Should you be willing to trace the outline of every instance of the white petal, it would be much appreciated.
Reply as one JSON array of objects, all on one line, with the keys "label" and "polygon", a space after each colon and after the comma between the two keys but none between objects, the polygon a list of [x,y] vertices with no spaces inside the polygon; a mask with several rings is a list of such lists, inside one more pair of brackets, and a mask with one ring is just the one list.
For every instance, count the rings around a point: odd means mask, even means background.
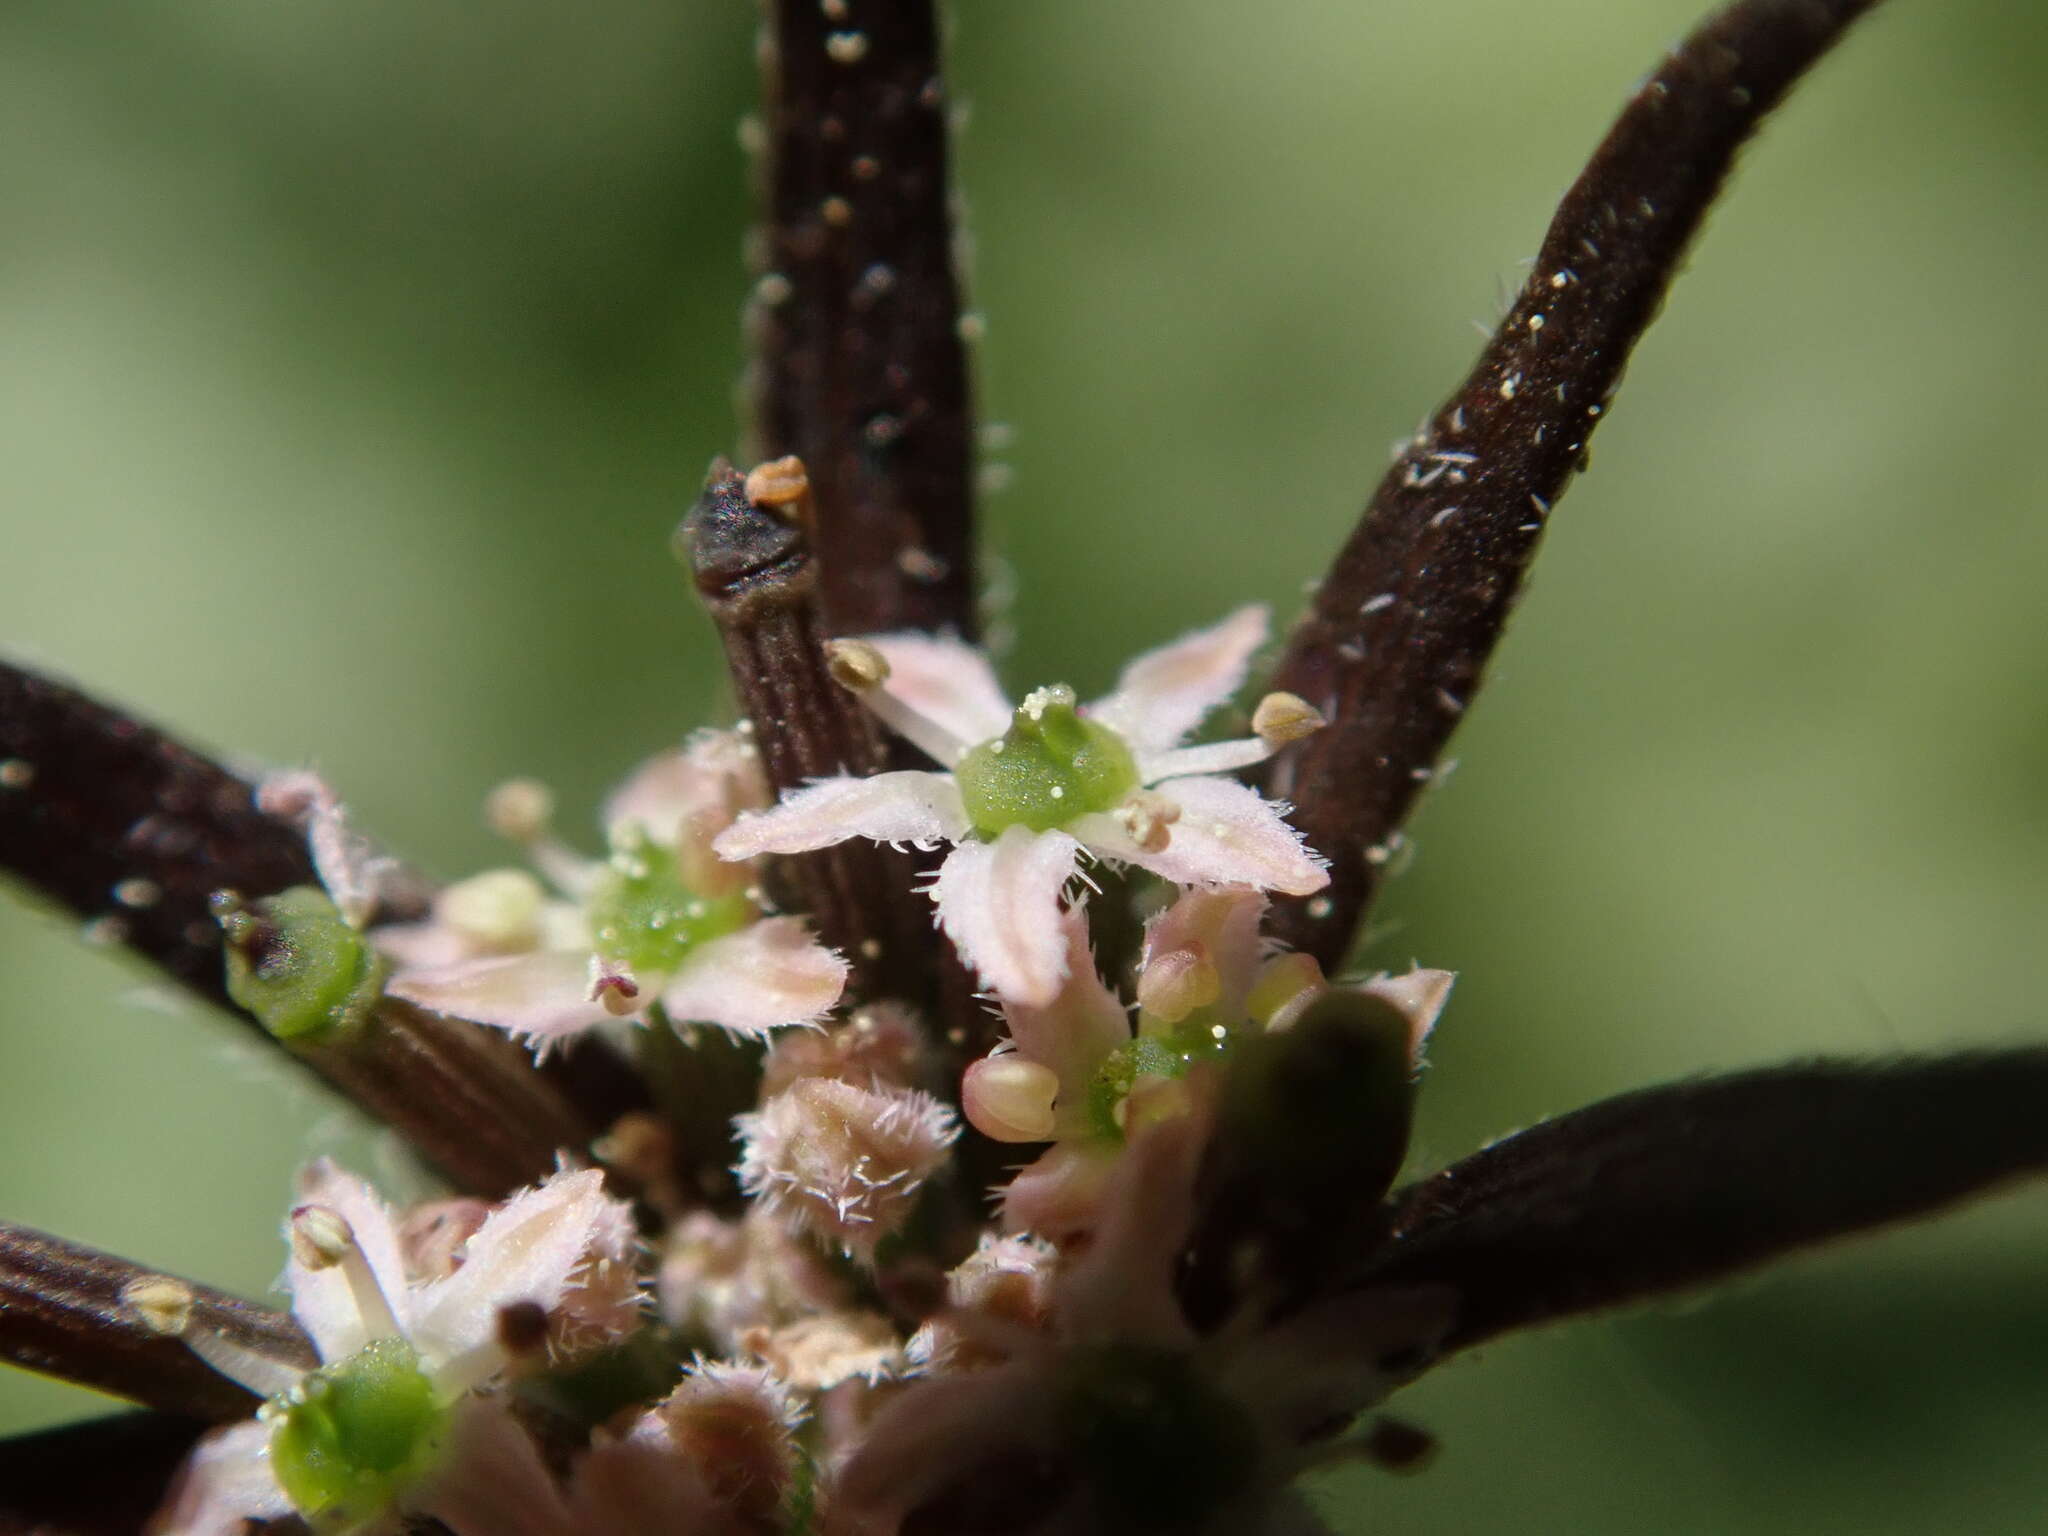
[{"label": "white petal", "polygon": [[1242,684],[1251,657],[1267,639],[1268,610],[1256,605],[1240,609],[1218,624],[1139,656],[1123,670],[1116,690],[1090,708],[1094,718],[1120,732],[1140,753],[1157,753],[1172,747]]},{"label": "white petal", "polygon": [[269,1462],[269,1426],[251,1419],[209,1434],[201,1440],[179,1473],[149,1529],[159,1536],[242,1536],[250,1520],[282,1519],[295,1512],[275,1480]]},{"label": "white petal", "polygon": [[769,810],[744,815],[716,839],[712,846],[723,860],[742,860],[768,853],[795,853],[826,847],[856,836],[889,843],[910,843],[925,848],[964,836],[970,826],[952,775],[910,770],[860,777],[846,776],[823,779],[790,794]]},{"label": "white petal", "polygon": [[[385,1297],[402,1326],[407,1322],[405,1274],[397,1232],[391,1212],[367,1183],[321,1157],[302,1170],[295,1185],[296,1205],[318,1204],[339,1214],[348,1224]],[[295,1253],[286,1266],[285,1282],[292,1296],[292,1312],[311,1337],[323,1361],[332,1361],[355,1353],[371,1341],[362,1324],[342,1265],[313,1270],[301,1264]]]},{"label": "white petal", "polygon": [[961,842],[943,862],[931,890],[941,927],[985,985],[1005,1001],[1041,1007],[1055,999],[1068,973],[1066,938],[1062,925],[1060,895],[1074,868],[1081,844],[1060,830],[1038,833],[1013,825],[992,842]]},{"label": "white petal", "polygon": [[736,731],[700,731],[680,750],[660,754],[641,766],[612,796],[603,810],[604,825],[611,835],[636,826],[678,856],[684,881],[700,894],[711,895],[744,887],[748,874],[725,868],[710,851],[712,840],[744,810],[766,806],[772,798],[754,741]]},{"label": "white petal", "polygon": [[1196,777],[1164,781],[1152,791],[1179,805],[1182,815],[1171,826],[1167,847],[1155,853],[1138,847],[1109,816],[1089,816],[1078,828],[1090,849],[1104,856],[1137,864],[1180,885],[1242,884],[1293,895],[1307,895],[1323,888],[1329,881],[1323,862],[1308,850],[1279,807],[1242,784],[1222,778]]},{"label": "white petal", "polygon": [[776,1028],[815,1021],[839,1001],[850,968],[844,959],[815,940],[803,922],[792,916],[760,920],[733,934],[703,943],[694,949],[661,994],[664,1007],[674,1020],[713,1024],[741,1034],[762,1035]]},{"label": "white petal", "polygon": [[456,964],[468,958],[473,953],[468,940],[450,924],[434,921],[383,925],[369,930],[366,936],[375,949],[401,967],[411,970],[435,969]]},{"label": "white petal", "polygon": [[573,950],[547,950],[521,955],[474,960],[433,970],[399,972],[386,986],[392,995],[430,1010],[488,1025],[543,1042],[562,1039],[613,1016],[590,996],[589,954]]},{"label": "white petal", "polygon": [[1003,734],[1009,723],[1012,708],[983,651],[959,641],[909,633],[865,637],[887,661],[891,672],[885,690],[968,745]]},{"label": "white petal", "polygon": [[499,1307],[529,1300],[551,1310],[559,1303],[574,1271],[608,1236],[619,1219],[598,1170],[556,1173],[537,1187],[520,1192],[493,1211],[465,1244],[463,1264],[450,1274],[415,1290],[408,1333],[430,1369],[496,1338]]}]

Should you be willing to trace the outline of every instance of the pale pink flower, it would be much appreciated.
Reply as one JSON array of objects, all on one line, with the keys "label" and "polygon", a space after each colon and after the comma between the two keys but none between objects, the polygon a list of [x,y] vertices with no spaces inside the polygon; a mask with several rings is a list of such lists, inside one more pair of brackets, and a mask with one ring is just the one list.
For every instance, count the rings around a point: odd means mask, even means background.
[{"label": "pale pink flower", "polygon": [[[1115,1164],[1093,1242],[1028,1281],[1045,1314],[1037,1327],[956,1313],[949,1323],[1002,1345],[994,1362],[919,1379],[884,1404],[834,1480],[825,1528],[829,1536],[897,1536],[914,1513],[920,1529],[941,1529],[939,1512],[1027,1509],[1014,1528],[1038,1536],[1140,1527],[1222,1533],[1314,1530],[1286,1486],[1321,1454],[1316,1438],[1401,1384],[1385,1361],[1428,1357],[1451,1324],[1453,1295],[1443,1287],[1356,1289],[1275,1320],[1250,1312],[1204,1334],[1192,1327],[1175,1294],[1175,1280],[1196,1208],[1197,1178],[1213,1121],[1209,1095],[1200,1080],[1170,1084]],[[1165,1454],[1106,1467],[1087,1437],[1120,1418],[1136,1447],[1155,1423],[1166,1400],[1181,1436]],[[966,1287],[986,1283],[987,1249],[961,1269]],[[1189,1509],[1191,1479],[1201,1503]]]},{"label": "pale pink flower", "polygon": [[613,1017],[644,1021],[656,1003],[674,1023],[705,1023],[750,1036],[816,1020],[838,1002],[849,969],[842,958],[817,943],[799,918],[764,915],[750,890],[753,871],[714,856],[710,843],[745,807],[766,801],[756,752],[739,733],[706,732],[643,766],[613,797],[604,811],[613,851],[608,861],[582,861],[550,837],[544,790],[517,782],[493,796],[492,819],[524,844],[559,891],[552,896],[534,876],[519,870],[493,870],[443,890],[427,923],[379,928],[371,936],[399,967],[386,986],[391,994],[426,1008],[502,1028],[542,1049]]},{"label": "pale pink flower", "polygon": [[523,1431],[481,1423],[504,1415],[496,1400],[471,1397],[494,1383],[524,1350],[548,1347],[556,1319],[571,1315],[579,1343],[594,1345],[615,1341],[640,1324],[645,1311],[633,1270],[634,1232],[628,1207],[606,1195],[598,1171],[562,1172],[492,1208],[455,1252],[423,1274],[408,1265],[404,1225],[365,1183],[322,1158],[303,1172],[287,1233],[292,1254],[284,1276],[295,1314],[323,1362],[313,1373],[178,1322],[167,1326],[207,1363],[267,1400],[258,1418],[214,1433],[198,1447],[153,1528],[166,1536],[229,1536],[250,1519],[283,1518],[295,1510],[272,1460],[277,1437],[299,1399],[327,1374],[348,1372],[358,1359],[395,1348],[447,1417],[441,1430],[423,1429],[417,1482],[394,1481],[391,1506],[370,1519],[354,1511],[363,1529],[394,1528],[403,1511],[434,1513],[466,1536],[508,1529],[461,1518],[457,1488],[474,1472],[471,1451],[481,1444],[511,1447],[511,1462],[533,1454]]},{"label": "pale pink flower", "polygon": [[1055,995],[1068,968],[1059,920],[1061,898],[1083,855],[1137,865],[1182,886],[1241,885],[1303,896],[1328,883],[1323,865],[1283,818],[1284,809],[1226,775],[1263,759],[1321,724],[1321,716],[1290,695],[1270,695],[1254,717],[1257,737],[1189,747],[1181,741],[1239,686],[1268,629],[1265,609],[1253,606],[1130,663],[1113,693],[1083,708],[1068,687],[1039,688],[1012,710],[984,654],[958,641],[906,634],[834,644],[835,673],[888,725],[937,760],[942,769],[820,779],[766,811],[744,814],[712,844],[728,860],[812,850],[856,836],[926,848],[953,844],[930,888],[941,926],[989,988],[1003,1000],[1041,1006]]},{"label": "pale pink flower", "polygon": [[[1312,1001],[1332,989],[1314,958],[1291,951],[1270,955],[1260,929],[1267,898],[1246,886],[1188,890],[1148,922],[1134,977],[1135,1029],[1124,1002],[1100,979],[1089,952],[1085,915],[1072,909],[1060,918],[1068,962],[1066,979],[1043,1007],[1004,1001],[1007,1037],[963,1074],[960,1102],[968,1122],[998,1142],[1055,1144],[1002,1190],[1003,1225],[1065,1244],[1090,1233],[1114,1168],[1131,1093],[1149,1080],[1175,1078],[1226,1053],[1234,1038],[1290,1028]],[[1453,979],[1449,972],[1417,969],[1399,977],[1382,974],[1351,987],[1394,1003],[1411,1022],[1410,1061],[1419,1069],[1423,1043],[1447,999]]]}]

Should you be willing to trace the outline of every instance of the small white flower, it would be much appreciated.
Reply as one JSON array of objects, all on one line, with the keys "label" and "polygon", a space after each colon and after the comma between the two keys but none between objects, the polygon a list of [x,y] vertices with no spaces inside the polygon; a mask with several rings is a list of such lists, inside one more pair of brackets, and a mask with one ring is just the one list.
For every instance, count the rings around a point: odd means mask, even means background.
[{"label": "small white flower", "polygon": [[766,792],[752,745],[736,734],[708,732],[644,765],[604,809],[614,852],[607,861],[582,861],[549,836],[544,791],[520,782],[493,796],[493,821],[525,843],[535,862],[564,893],[551,898],[536,878],[518,870],[489,871],[442,891],[428,923],[380,928],[371,937],[399,966],[387,991],[423,1007],[505,1029],[543,1048],[613,1017],[643,1019],[657,1002],[675,1023],[700,1022],[756,1037],[786,1025],[812,1022],[838,1002],[849,969],[842,958],[817,943],[799,918],[763,916],[748,890],[753,871],[715,857],[710,844],[744,807],[765,802]]},{"label": "small white flower", "polygon": [[169,1294],[179,1282],[153,1279],[131,1287],[130,1305],[216,1368],[267,1400],[257,1419],[217,1432],[198,1447],[156,1528],[173,1536],[239,1532],[245,1521],[299,1514],[364,1530],[389,1528],[402,1510],[439,1513],[459,1530],[488,1529],[455,1517],[450,1486],[465,1479],[468,1447],[482,1436],[531,1457],[530,1442],[488,1429],[478,1421],[503,1414],[495,1399],[474,1399],[522,1354],[548,1349],[562,1317],[582,1344],[611,1343],[641,1322],[644,1311],[633,1268],[634,1231],[628,1208],[604,1193],[602,1175],[594,1170],[560,1173],[492,1208],[448,1262],[424,1276],[408,1268],[403,1228],[368,1185],[321,1159],[304,1171],[287,1230],[292,1255],[285,1274],[294,1312],[323,1362],[310,1373],[191,1327]]},{"label": "small white flower", "polygon": [[1253,738],[1183,748],[1182,739],[1238,687],[1268,628],[1265,610],[1252,607],[1131,662],[1109,696],[1082,708],[1067,687],[1037,689],[1012,710],[982,653],[957,641],[908,634],[834,643],[835,673],[887,724],[936,759],[944,769],[822,779],[763,812],[741,815],[712,845],[727,860],[808,851],[858,836],[927,848],[952,843],[930,890],[941,926],[988,987],[1005,1001],[1042,1006],[1057,994],[1068,964],[1059,921],[1060,899],[1082,855],[1135,864],[1182,886],[1240,885],[1298,895],[1320,890],[1328,875],[1275,805],[1225,774],[1262,760],[1321,721],[1302,701],[1276,694],[1259,712],[1262,734]]}]

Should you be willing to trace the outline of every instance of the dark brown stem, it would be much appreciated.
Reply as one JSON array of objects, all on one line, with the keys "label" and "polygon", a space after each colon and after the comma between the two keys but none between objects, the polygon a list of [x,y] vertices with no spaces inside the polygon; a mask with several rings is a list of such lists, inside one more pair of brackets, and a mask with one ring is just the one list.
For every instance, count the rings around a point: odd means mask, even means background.
[{"label": "dark brown stem", "polygon": [[[121,1299],[130,1282],[161,1278],[161,1273],[33,1230],[0,1223],[0,1357],[19,1366],[119,1396],[169,1414],[219,1423],[249,1416],[259,1404],[255,1395],[210,1368],[182,1342],[152,1329]],[[311,1345],[291,1316],[185,1281],[193,1299],[188,1330],[204,1330],[289,1365],[309,1369],[318,1362]]]},{"label": "dark brown stem", "polygon": [[434,1014],[387,996],[362,1024],[320,1044],[292,1045],[293,1053],[368,1112],[393,1128],[457,1189],[497,1199],[546,1178],[556,1170],[558,1151],[585,1147],[595,1133],[519,1045],[501,1033],[464,1020]]},{"label": "dark brown stem", "polygon": [[205,1426],[201,1421],[162,1414],[130,1412],[0,1440],[0,1536],[134,1536],[158,1507],[169,1483]]},{"label": "dark brown stem", "polygon": [[1295,823],[1332,864],[1332,886],[1320,897],[1277,904],[1278,932],[1332,966],[1340,961],[1363,917],[1400,827],[1478,686],[1553,507],[1585,460],[1587,443],[1740,146],[1795,82],[1875,0],[1745,0],[1706,22],[1664,61],[1631,101],[1560,206],[1523,290],[1465,382],[1391,467],[1283,655],[1272,682],[1322,708],[1333,724],[1275,763],[1267,787],[1295,802]]},{"label": "dark brown stem", "polygon": [[[770,785],[780,794],[815,779],[840,774],[870,775],[887,767],[886,749],[875,719],[827,671],[816,565],[808,547],[801,467],[786,471],[790,499],[768,505],[750,499],[747,478],[719,463],[678,535],[678,547],[720,632],[740,708],[751,725]],[[825,941],[841,950],[855,966],[859,990],[926,1002],[930,984],[928,910],[913,890],[917,868],[905,854],[856,838],[815,852],[784,857],[776,865],[792,905],[807,912]]]},{"label": "dark brown stem", "polygon": [[[258,808],[251,784],[167,735],[61,684],[0,663],[0,868],[87,920],[88,933],[123,943],[195,992],[272,1038],[226,995],[222,930],[209,906],[215,893],[230,889],[246,901],[319,881],[300,827]],[[394,1127],[461,1188],[499,1197],[552,1172],[558,1147],[582,1145],[592,1133],[561,1091],[507,1040],[479,1027],[389,1004],[372,1024],[333,1044],[293,1052],[330,1084]],[[374,915],[374,921],[419,918],[426,910],[426,887],[406,875]],[[597,1081],[594,1058],[566,1082]],[[603,1085],[607,1100],[631,1097],[614,1080]]]},{"label": "dark brown stem", "polygon": [[972,414],[952,248],[946,100],[939,70],[939,29],[929,0],[820,4],[818,0],[772,0],[764,50],[765,188],[760,270],[750,317],[758,458],[798,455],[808,466],[816,494],[822,607],[831,633],[848,635],[907,628],[975,635]]},{"label": "dark brown stem", "polygon": [[1598,1103],[1509,1137],[1396,1194],[1388,1213],[1390,1233],[1365,1269],[1368,1285],[1448,1285],[1459,1299],[1446,1350],[1467,1347],[1500,1332],[1704,1284],[1830,1238],[1926,1214],[2020,1177],[2048,1172],[2048,1048],[1881,1064],[1815,1063],[1647,1089]]},{"label": "dark brown stem", "polygon": [[170,737],[57,682],[0,662],[0,869],[86,920],[88,936],[123,943],[208,1000],[226,1005],[221,932],[207,905],[213,892],[229,887],[252,899],[318,881],[304,839],[295,825],[256,809],[252,785]]}]

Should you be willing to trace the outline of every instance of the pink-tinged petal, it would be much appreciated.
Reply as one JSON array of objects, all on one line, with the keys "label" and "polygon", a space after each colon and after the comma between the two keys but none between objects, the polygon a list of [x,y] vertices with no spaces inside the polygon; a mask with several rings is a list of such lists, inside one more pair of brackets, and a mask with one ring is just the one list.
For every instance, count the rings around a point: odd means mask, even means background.
[{"label": "pink-tinged petal", "polygon": [[[212,1433],[201,1440],[178,1474],[148,1529],[157,1536],[243,1536],[249,1521],[283,1519],[295,1512],[274,1478],[269,1461],[269,1426],[252,1419]],[[108,1468],[109,1475],[118,1475],[118,1468]]]},{"label": "pink-tinged petal", "polygon": [[1092,1240],[1059,1281],[1057,1311],[1064,1333],[1084,1339],[1112,1338],[1173,1348],[1191,1347],[1196,1341],[1174,1295],[1174,1277],[1193,1217],[1195,1177],[1211,1130],[1212,1113],[1200,1093],[1189,1093],[1190,1078],[1160,1085],[1158,1104],[1148,1109],[1134,1092],[1131,1113],[1133,1129],[1104,1189]]},{"label": "pink-tinged petal", "polygon": [[588,952],[550,949],[522,955],[474,960],[434,970],[399,972],[387,985],[388,993],[423,1008],[499,1028],[543,1044],[576,1034],[612,1016],[601,1000],[593,999]]},{"label": "pink-tinged petal", "polygon": [[377,950],[400,967],[409,970],[438,969],[460,963],[470,958],[474,953],[468,941],[451,926],[436,920],[415,923],[386,925],[370,930],[366,936]]},{"label": "pink-tinged petal", "polygon": [[1074,871],[1081,844],[1060,830],[1036,833],[1022,826],[1010,826],[994,842],[962,841],[945,859],[931,889],[941,927],[985,985],[1005,1002],[1035,1007],[1052,1003],[1068,973],[1067,940],[1061,921],[1060,894]]},{"label": "pink-tinged petal", "polygon": [[573,1517],[530,1434],[514,1419],[501,1399],[469,1397],[457,1405],[441,1460],[428,1483],[406,1502],[411,1511],[431,1516],[458,1536],[627,1536],[626,1530],[588,1524]]},{"label": "pink-tinged petal", "polygon": [[886,691],[969,746],[1004,733],[1009,723],[1012,708],[983,651],[958,641],[910,633],[865,637],[882,655],[890,670]]},{"label": "pink-tinged petal", "polygon": [[862,777],[846,776],[823,779],[791,794],[769,810],[744,814],[711,845],[722,860],[745,860],[769,853],[797,853],[830,846],[856,836],[894,844],[907,843],[926,848],[965,836],[970,826],[954,778],[946,774],[909,770]]},{"label": "pink-tinged petal", "polygon": [[1085,911],[1077,906],[1060,918],[1069,974],[1055,997],[1043,1006],[1005,1002],[1005,1021],[1020,1054],[1051,1069],[1060,1079],[1058,1111],[1059,1134],[1066,1137],[1085,1131],[1086,1092],[1104,1058],[1130,1040],[1132,1030],[1124,1005],[1101,981],[1090,952]]},{"label": "pink-tinged petal", "polygon": [[695,948],[661,993],[664,1008],[675,1021],[708,1023],[745,1035],[764,1035],[777,1028],[815,1021],[839,1002],[849,971],[848,962],[816,941],[800,918],[776,917],[761,920],[728,936],[706,942]]},{"label": "pink-tinged petal", "polygon": [[[1142,1007],[1155,966],[1164,973],[1169,989],[1177,956],[1191,956],[1212,971],[1216,990],[1208,1003],[1217,1018],[1235,1022],[1245,1016],[1248,1000],[1260,971],[1262,944],[1260,926],[1268,901],[1259,891],[1242,886],[1187,891],[1147,925],[1139,965],[1139,995]],[[1176,1023],[1183,1012],[1166,1020]]]},{"label": "pink-tinged petal", "polygon": [[[400,1241],[394,1216],[369,1184],[321,1157],[302,1170],[295,1184],[295,1206],[317,1205],[337,1214],[346,1222],[381,1291],[402,1326],[407,1322],[407,1289]],[[344,1265],[311,1270],[300,1261],[297,1244],[292,1244],[284,1281],[291,1294],[293,1314],[307,1331],[323,1361],[333,1361],[355,1353],[372,1341],[361,1320]]]},{"label": "pink-tinged petal", "polygon": [[1113,1143],[1074,1140],[1059,1142],[1019,1172],[1001,1192],[1001,1221],[1005,1232],[1027,1233],[1060,1246],[1075,1243],[1091,1235],[1100,1221],[1103,1204],[1122,1150]]},{"label": "pink-tinged petal", "polygon": [[740,1523],[717,1503],[701,1474],[661,1432],[643,1433],[638,1427],[620,1440],[600,1440],[577,1464],[570,1493],[575,1532],[598,1536],[664,1536],[680,1532],[727,1536],[757,1528]]},{"label": "pink-tinged petal", "polygon": [[1306,848],[1298,832],[1284,819],[1281,807],[1233,780],[1198,777],[1165,781],[1152,790],[1179,808],[1165,847],[1154,852],[1140,847],[1109,816],[1089,817],[1079,829],[1092,852],[1136,864],[1180,885],[1244,885],[1295,895],[1311,894],[1329,883],[1324,863]]},{"label": "pink-tinged petal", "polygon": [[1251,656],[1266,642],[1268,610],[1255,604],[1238,610],[1218,624],[1139,656],[1123,670],[1116,690],[1090,708],[1094,718],[1123,734],[1141,754],[1167,751],[1243,684]]},{"label": "pink-tinged petal", "polygon": [[622,1224],[631,1225],[622,1205],[604,1194],[602,1173],[594,1169],[555,1174],[538,1186],[516,1194],[492,1212],[465,1245],[463,1263],[450,1274],[416,1289],[412,1301],[409,1335],[430,1369],[491,1342],[496,1337],[499,1307],[531,1300],[552,1312],[561,1304],[583,1266],[616,1250]]},{"label": "pink-tinged petal", "polygon": [[767,806],[772,798],[755,744],[738,731],[704,731],[696,733],[682,749],[657,755],[639,768],[607,802],[602,815],[608,832],[638,826],[656,842],[677,852],[685,883],[702,894],[716,894],[745,884],[746,872],[726,869],[711,851],[712,841],[744,811]]},{"label": "pink-tinged petal", "polygon": [[[1031,1473],[1016,1468],[1056,1464],[1064,1430],[1059,1421],[1062,1398],[1049,1354],[1037,1358],[918,1382],[884,1400],[830,1485],[830,1530],[836,1536],[887,1536],[900,1530],[909,1515],[927,1502],[964,1484],[977,1488],[986,1508],[1001,1510],[1006,1481],[1020,1481],[1019,1505],[1034,1517],[1013,1527],[1020,1531],[1079,1531],[1094,1523],[1072,1508],[1083,1496],[1072,1478],[1055,1505],[1047,1508]],[[976,1522],[983,1530],[1002,1527]]]}]

